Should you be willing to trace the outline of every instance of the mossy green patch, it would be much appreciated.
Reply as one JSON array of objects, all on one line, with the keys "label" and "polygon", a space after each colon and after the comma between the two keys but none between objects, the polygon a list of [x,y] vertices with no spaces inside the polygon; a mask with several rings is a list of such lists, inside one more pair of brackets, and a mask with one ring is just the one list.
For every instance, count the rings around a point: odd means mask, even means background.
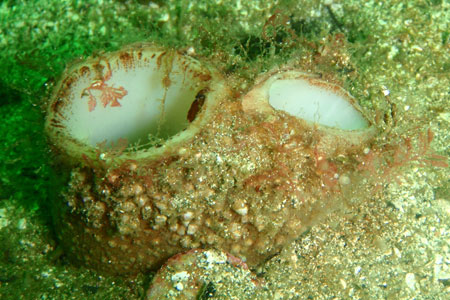
[{"label": "mossy green patch", "polygon": [[[0,106],[0,114],[3,116],[0,125],[0,145],[4,151],[0,152],[2,164],[0,164],[0,177],[1,181],[0,198],[13,198],[26,207],[30,209],[35,210],[50,197],[51,191],[56,189],[55,183],[49,163],[48,149],[45,136],[43,132],[43,118],[39,107],[34,105],[25,99],[10,99],[13,103],[6,105]],[[15,93],[12,90],[10,96],[14,97]]]}]

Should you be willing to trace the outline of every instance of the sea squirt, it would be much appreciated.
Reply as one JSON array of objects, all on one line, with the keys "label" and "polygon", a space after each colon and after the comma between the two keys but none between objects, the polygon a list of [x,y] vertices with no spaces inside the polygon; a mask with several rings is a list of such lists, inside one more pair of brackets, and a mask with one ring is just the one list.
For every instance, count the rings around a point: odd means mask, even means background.
[{"label": "sea squirt", "polygon": [[[170,256],[195,248],[214,248],[229,252],[254,267],[278,253],[284,246],[317,222],[344,199],[341,187],[349,184],[356,164],[338,158],[362,152],[375,133],[352,98],[342,88],[296,70],[275,71],[262,74],[250,91],[240,99],[233,98],[223,76],[209,65],[173,50],[153,45],[131,45],[121,50],[101,55],[71,67],[64,73],[49,102],[46,127],[50,142],[61,166],[70,173],[69,183],[61,198],[55,200],[53,213],[59,238],[69,257],[98,271],[116,274],[131,274],[160,267]],[[353,127],[335,128],[338,121],[332,118],[345,110],[351,114],[343,119],[350,119]],[[315,100],[325,95],[328,99],[326,107],[340,100],[339,108],[323,116],[322,103]],[[313,106],[312,119],[297,113],[307,109],[310,97]]]}]

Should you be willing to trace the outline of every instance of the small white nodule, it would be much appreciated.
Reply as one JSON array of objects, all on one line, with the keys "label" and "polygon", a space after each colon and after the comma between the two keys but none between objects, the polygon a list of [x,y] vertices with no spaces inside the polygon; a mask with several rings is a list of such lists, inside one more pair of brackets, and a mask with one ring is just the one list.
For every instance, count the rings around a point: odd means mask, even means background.
[{"label": "small white nodule", "polygon": [[289,114],[305,120],[311,122],[326,126],[338,128],[344,130],[355,130],[368,128],[369,124],[360,112],[356,110],[350,102],[341,95],[332,91],[322,84],[322,82],[317,81],[321,85],[315,84],[314,80],[308,80],[301,78],[295,79],[279,79],[272,83],[269,89],[269,104],[275,109],[284,111]]}]

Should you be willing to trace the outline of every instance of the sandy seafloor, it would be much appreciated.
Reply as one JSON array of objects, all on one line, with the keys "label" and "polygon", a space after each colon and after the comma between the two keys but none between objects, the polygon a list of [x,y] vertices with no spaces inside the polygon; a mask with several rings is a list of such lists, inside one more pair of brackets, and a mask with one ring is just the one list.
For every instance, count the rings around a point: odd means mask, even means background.
[{"label": "sandy seafloor", "polygon": [[[265,1],[213,0],[192,2],[184,1],[84,1],[0,1],[0,8],[0,150],[0,299],[143,299],[153,273],[139,275],[133,279],[105,276],[71,264],[57,246],[49,218],[48,200],[59,187],[59,182],[53,176],[43,128],[43,104],[56,79],[67,63],[105,49],[114,49],[130,42],[153,41],[184,49],[193,48],[198,56],[218,57],[221,69],[251,81],[258,74],[300,54],[303,46],[286,43],[286,34],[276,34],[268,41],[262,40],[264,24],[275,19],[280,23],[268,24],[278,30],[291,26],[297,35],[319,44],[334,34],[343,33],[348,41],[345,51],[357,71],[351,91],[364,107],[378,112],[386,108],[381,99],[388,95],[391,107],[395,107],[395,121],[385,125],[385,129],[403,136],[408,133],[413,137],[423,130],[431,129],[436,134],[431,146],[439,154],[448,157],[450,140],[450,49],[449,38],[450,2],[443,0],[383,1]],[[450,299],[450,173],[448,168],[413,163],[403,166],[392,181],[384,182],[381,192],[352,201],[352,205],[336,211],[286,247],[282,252],[254,271],[265,280],[266,291],[253,297],[273,299]],[[251,295],[240,294],[243,288],[239,281],[231,282],[226,286],[221,286],[213,299],[253,299]],[[340,52],[331,48],[330,53]]]}]

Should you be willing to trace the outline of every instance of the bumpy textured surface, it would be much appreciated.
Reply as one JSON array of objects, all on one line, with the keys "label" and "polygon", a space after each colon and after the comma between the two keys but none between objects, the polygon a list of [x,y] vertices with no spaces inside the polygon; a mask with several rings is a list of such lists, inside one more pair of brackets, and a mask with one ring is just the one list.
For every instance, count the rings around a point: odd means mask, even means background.
[{"label": "bumpy textured surface", "polygon": [[[319,222],[320,216],[330,210],[327,205],[339,201],[341,185],[338,179],[339,172],[347,173],[357,167],[357,161],[347,164],[332,161],[317,152],[316,143],[324,133],[314,132],[300,120],[281,113],[274,114],[271,121],[263,121],[267,116],[247,113],[242,110],[240,102],[227,101],[221,105],[214,118],[193,141],[180,147],[177,153],[158,160],[123,162],[114,167],[106,167],[94,161],[91,166],[73,170],[68,190],[65,194],[65,200],[56,205],[65,208],[56,215],[60,220],[61,240],[77,258],[98,270],[116,273],[131,273],[159,267],[168,257],[191,248],[212,247],[225,250],[243,259],[251,266],[255,266],[281,250],[282,246],[291,241],[314,223]],[[334,154],[359,154],[363,149],[334,150]]]}]

